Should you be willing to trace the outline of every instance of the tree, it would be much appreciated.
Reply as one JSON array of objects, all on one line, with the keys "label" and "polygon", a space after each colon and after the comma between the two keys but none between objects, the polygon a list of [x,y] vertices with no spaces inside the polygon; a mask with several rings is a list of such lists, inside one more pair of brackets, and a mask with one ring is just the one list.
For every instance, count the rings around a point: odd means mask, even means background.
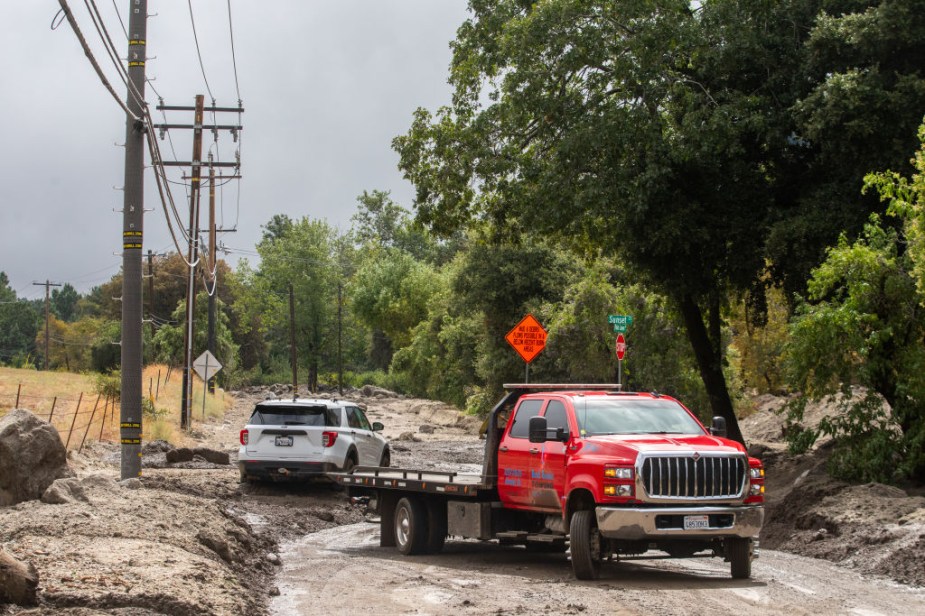
[{"label": "tree", "polygon": [[[820,432],[835,437],[837,447],[828,467],[838,477],[860,481],[898,482],[910,477],[925,482],[925,313],[922,296],[917,293],[908,253],[901,252],[901,238],[895,230],[883,227],[875,216],[860,239],[851,244],[844,236],[828,253],[826,261],[812,273],[807,301],[800,305],[791,327],[791,336],[787,351],[787,363],[792,382],[804,394],[792,408],[791,418],[799,423],[806,400],[817,400],[840,392],[840,414],[822,422],[817,430],[794,429],[791,442],[797,449],[810,445]],[[866,396],[852,396],[851,385],[866,387]]]},{"label": "tree", "polygon": [[[478,217],[501,235],[515,236],[528,232],[555,234],[628,262],[636,274],[672,299],[680,314],[715,414],[726,417],[732,438],[741,439],[724,375],[723,313],[727,296],[741,292],[763,293],[766,261],[770,249],[776,277],[792,283],[808,271],[806,255],[817,255],[845,225],[876,206],[839,187],[861,179],[854,165],[846,176],[842,152],[825,141],[845,128],[854,150],[881,161],[896,149],[887,147],[894,129],[881,137],[854,125],[867,99],[852,97],[850,109],[841,109],[830,76],[841,67],[879,67],[898,51],[913,51],[900,70],[863,83],[854,91],[877,98],[877,116],[904,119],[925,102],[921,76],[921,10],[899,8],[900,2],[821,2],[817,0],[759,3],[738,0],[609,2],[602,0],[551,0],[539,3],[510,0],[472,0],[472,17],[458,30],[450,78],[455,90],[452,104],[435,115],[418,109],[409,133],[394,140],[405,175],[416,185],[417,218],[439,232],[448,232]],[[875,146],[866,152],[865,134]],[[833,18],[819,12],[821,5],[830,10]],[[884,26],[900,26],[898,36]],[[798,237],[808,245],[793,249]]]},{"label": "tree", "polygon": [[78,317],[77,310],[80,295],[70,283],[66,283],[59,289],[52,289],[50,299],[51,309],[58,319],[67,322],[72,322]]},{"label": "tree", "polygon": [[10,287],[8,278],[4,272],[0,272],[0,361],[17,365],[23,365],[29,362],[29,358],[35,351],[35,339],[39,330],[40,314],[31,303],[17,299],[15,291]]}]

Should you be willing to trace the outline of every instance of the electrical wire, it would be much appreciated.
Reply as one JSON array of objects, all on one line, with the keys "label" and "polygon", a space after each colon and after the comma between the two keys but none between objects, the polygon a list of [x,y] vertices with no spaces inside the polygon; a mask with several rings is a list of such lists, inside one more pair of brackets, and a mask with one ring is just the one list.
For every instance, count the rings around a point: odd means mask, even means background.
[{"label": "electrical wire", "polygon": [[212,99],[214,105],[215,98],[212,93],[206,74],[201,54],[192,6],[191,0],[188,0],[189,11],[191,24],[200,67],[207,91]]},{"label": "electrical wire", "polygon": [[229,30],[232,58],[234,77],[236,90],[239,106],[240,106],[242,102],[239,84],[235,50],[232,20],[231,0],[227,0],[227,7]]},{"label": "electrical wire", "polygon": [[88,59],[91,63],[101,81],[117,103],[129,117],[136,121],[140,121],[140,118],[130,111],[126,105],[119,97],[106,77],[91,50],[78,25],[66,0],[59,0],[59,3],[69,24],[77,37]]}]

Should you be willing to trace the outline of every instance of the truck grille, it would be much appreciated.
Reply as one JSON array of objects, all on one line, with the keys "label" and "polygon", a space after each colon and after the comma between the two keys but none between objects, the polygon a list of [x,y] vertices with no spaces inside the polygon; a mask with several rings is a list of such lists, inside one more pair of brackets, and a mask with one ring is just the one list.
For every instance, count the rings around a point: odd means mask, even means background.
[{"label": "truck grille", "polygon": [[744,456],[693,454],[682,456],[656,456],[644,458],[641,468],[640,477],[648,495],[653,498],[716,499],[740,498],[745,488],[747,463]]}]

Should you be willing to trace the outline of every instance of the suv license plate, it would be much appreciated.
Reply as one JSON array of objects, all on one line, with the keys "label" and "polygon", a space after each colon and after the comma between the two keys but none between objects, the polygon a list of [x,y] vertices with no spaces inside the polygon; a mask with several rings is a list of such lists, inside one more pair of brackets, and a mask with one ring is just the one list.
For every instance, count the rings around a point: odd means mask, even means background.
[{"label": "suv license plate", "polygon": [[708,529],[710,528],[708,515],[690,515],[684,516],[683,525],[685,530],[693,530]]},{"label": "suv license plate", "polygon": [[276,436],[275,441],[275,446],[282,446],[291,447],[293,444],[293,436]]}]

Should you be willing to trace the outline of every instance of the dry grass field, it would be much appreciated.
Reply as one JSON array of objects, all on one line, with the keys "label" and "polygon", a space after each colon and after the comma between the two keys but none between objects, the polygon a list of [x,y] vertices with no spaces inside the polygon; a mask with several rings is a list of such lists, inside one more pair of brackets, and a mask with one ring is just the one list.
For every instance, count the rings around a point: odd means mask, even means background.
[{"label": "dry grass field", "polygon": [[[119,410],[117,401],[100,392],[99,375],[9,368],[0,368],[0,417],[13,408],[25,408],[55,425],[70,449],[79,448],[87,440],[116,440],[118,436]],[[143,396],[152,401],[151,410],[143,419],[144,441],[163,439],[178,445],[184,444],[186,437],[179,428],[181,389],[181,371],[155,364],[145,368],[142,381]],[[207,396],[203,408],[203,382],[194,376],[192,405],[193,427],[201,421],[213,421],[222,417],[233,400],[218,389],[214,396]]]}]

